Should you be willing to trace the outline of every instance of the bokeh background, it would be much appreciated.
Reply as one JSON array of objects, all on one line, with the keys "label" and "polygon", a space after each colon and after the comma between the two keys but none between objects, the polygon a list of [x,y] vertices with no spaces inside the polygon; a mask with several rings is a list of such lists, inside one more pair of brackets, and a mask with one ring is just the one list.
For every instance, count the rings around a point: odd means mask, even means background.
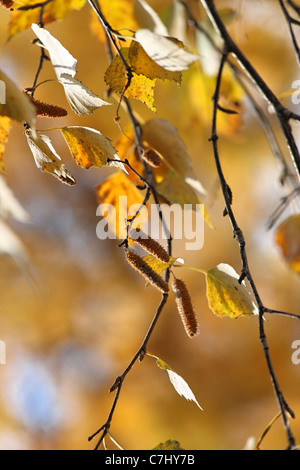
[{"label": "bokeh background", "polygon": [[[59,154],[78,182],[72,189],[37,169],[24,137],[22,126],[14,123],[4,155],[5,175],[8,184],[32,219],[25,225],[9,219],[9,224],[24,244],[30,264],[24,264],[5,256],[0,256],[0,339],[6,343],[6,365],[0,365],[0,449],[93,449],[87,438],[105,422],[114,398],[108,391],[114,380],[125,368],[141,343],[161,297],[152,287],[144,289],[144,282],[125,262],[116,240],[99,241],[96,236],[96,201],[94,188],[114,171],[106,168],[84,170],[77,166],[59,132],[51,131],[51,137]],[[249,437],[257,439],[278,410],[260,342],[257,318],[234,320],[217,318],[208,308],[204,275],[181,268],[180,274],[189,287],[200,325],[201,334],[192,340],[185,335],[172,295],[149,342],[149,351],[160,357],[187,381],[205,412],[178,396],[164,371],[158,369],[152,357],[136,364],[124,383],[111,428],[112,435],[126,449],[151,449],[167,439],[177,439],[184,449],[243,449]],[[279,183],[280,167],[272,153],[255,114],[246,99],[242,119],[238,128],[222,135],[220,146],[225,175],[234,195],[233,208],[246,237],[250,266],[265,306],[299,314],[300,277],[287,266],[274,242],[274,230],[266,230],[268,219],[286,193]],[[194,107],[195,95],[185,84],[186,73],[181,89],[175,84],[157,83],[155,95],[157,110],[156,116],[141,103],[133,103],[133,107],[146,119],[157,117],[169,119],[176,125],[187,146],[199,178],[208,191],[206,202],[214,228],[205,227],[204,248],[198,252],[185,252],[183,243],[176,241],[173,254],[184,258],[186,265],[207,269],[221,263],[228,263],[238,271],[241,266],[238,247],[232,236],[229,220],[222,217],[223,203],[215,170],[211,146],[208,142],[210,117]],[[230,26],[230,32],[276,94],[290,90],[292,82],[300,76],[287,29],[276,1],[218,1],[217,6],[235,8],[236,15]],[[78,60],[78,79],[102,97],[106,89],[103,77],[107,64],[106,51],[90,30],[90,12],[87,5],[82,11],[70,13],[63,21],[50,24],[48,28]],[[273,364],[285,397],[297,416],[291,425],[299,444],[300,438],[300,366],[292,363],[292,342],[300,339],[300,323],[292,319],[268,315],[265,324]],[[9,12],[0,9],[0,68],[22,88],[32,85],[40,51],[31,42],[34,36],[31,31],[25,31],[6,41]],[[68,117],[56,120],[40,119],[38,129],[75,125],[95,127],[115,143],[121,134],[114,121],[115,105],[96,111],[93,115],[80,118],[70,111]],[[61,87],[57,83],[49,82],[37,90],[36,98],[67,107]],[[281,421],[276,421],[261,448],[286,448],[286,438]],[[148,1],[164,19],[169,16],[170,0]],[[54,77],[51,64],[46,64],[42,78]],[[127,116],[121,110],[121,122],[126,126]],[[270,114],[270,119],[277,133],[276,118]],[[278,131],[278,139],[287,155],[282,137]],[[108,448],[116,448],[112,442],[107,441]]]}]

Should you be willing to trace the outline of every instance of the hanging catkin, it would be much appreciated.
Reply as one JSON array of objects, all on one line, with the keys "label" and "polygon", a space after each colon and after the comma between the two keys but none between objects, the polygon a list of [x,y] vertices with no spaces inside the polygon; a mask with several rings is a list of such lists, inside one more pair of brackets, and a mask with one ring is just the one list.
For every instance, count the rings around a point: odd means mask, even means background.
[{"label": "hanging catkin", "polygon": [[167,252],[158,242],[147,235],[140,229],[130,231],[130,238],[144,249],[161,261],[167,263],[169,262],[170,258]]},{"label": "hanging catkin", "polygon": [[172,289],[174,293],[178,311],[179,313],[187,335],[192,338],[199,333],[199,329],[192,303],[190,295],[185,284],[182,280],[178,279],[174,279],[172,282]]},{"label": "hanging catkin", "polygon": [[138,255],[131,251],[126,251],[126,258],[130,265],[142,275],[148,281],[154,286],[162,292],[166,294],[169,290],[168,284]]},{"label": "hanging catkin", "polygon": [[42,102],[33,98],[29,96],[29,97],[31,101],[35,107],[37,116],[53,118],[66,116],[68,114],[66,110],[65,109],[58,106]]}]

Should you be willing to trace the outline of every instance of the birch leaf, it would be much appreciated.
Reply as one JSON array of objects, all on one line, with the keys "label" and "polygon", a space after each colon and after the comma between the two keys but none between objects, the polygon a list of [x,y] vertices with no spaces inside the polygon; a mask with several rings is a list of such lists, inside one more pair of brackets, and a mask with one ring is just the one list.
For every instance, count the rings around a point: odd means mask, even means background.
[{"label": "birch leaf", "polygon": [[62,44],[45,29],[40,27],[36,24],[32,24],[31,28],[39,39],[43,45],[48,51],[51,61],[58,79],[60,79],[62,74],[66,74],[65,73],[74,77],[76,73],[77,60],[71,55],[69,51],[62,46]]},{"label": "birch leaf", "polygon": [[300,215],[296,214],[289,217],[279,226],[276,232],[275,237],[275,241],[280,249],[283,258],[293,271],[300,274]]},{"label": "birch leaf", "polygon": [[134,13],[135,17],[139,24],[142,28],[146,28],[152,31],[157,34],[168,36],[168,32],[166,27],[159,17],[157,13],[153,9],[145,0],[135,0],[134,5]]},{"label": "birch leaf", "polygon": [[74,185],[76,182],[63,163],[53,147],[50,139],[48,136],[41,134],[34,134],[29,128],[25,133],[29,147],[32,152],[35,162],[38,168],[45,172],[47,172],[58,178],[61,181],[69,185]]},{"label": "birch leaf", "polygon": [[67,127],[60,129],[66,141],[73,156],[78,164],[82,167],[86,169],[90,168],[92,166],[99,167],[106,165],[118,167],[125,171],[125,167],[122,163],[114,162],[107,163],[107,159],[119,159],[115,149],[110,140],[101,134],[98,130],[86,127],[75,126],[73,127]]},{"label": "birch leaf", "polygon": [[181,446],[179,442],[175,440],[171,440],[171,439],[159,444],[151,450],[166,450],[164,451],[171,450],[184,450]]},{"label": "birch leaf", "polygon": [[168,120],[159,118],[155,118],[147,121],[143,126],[143,140],[149,147],[154,149],[161,155],[168,166],[175,170],[178,174],[182,176],[184,180],[200,193],[206,194],[206,191],[202,185],[197,179],[193,168],[193,164],[183,140],[179,134],[177,128]]},{"label": "birch leaf", "polygon": [[167,371],[170,381],[178,394],[183,397],[190,401],[194,401],[201,410],[203,410],[196,399],[194,394],[185,380],[178,374],[169,367],[164,361],[157,357],[149,353],[146,353],[150,356],[156,358],[156,363],[159,368]]},{"label": "birch leaf", "polygon": [[36,119],[36,115],[35,106],[31,102],[28,96],[21,91],[1,70],[0,72],[0,79],[5,85],[5,92],[6,104],[0,104],[0,116],[6,116],[13,120],[23,123],[24,122],[28,123],[34,129]]},{"label": "birch leaf", "polygon": [[82,116],[87,114],[91,114],[94,110],[99,108],[105,105],[111,105],[111,103],[105,101],[100,98],[78,80],[70,75],[66,74],[62,74],[60,78],[60,82],[64,88],[65,94],[70,106],[76,114]]},{"label": "birch leaf", "polygon": [[139,75],[144,75],[152,80],[157,78],[164,80],[172,80],[180,84],[182,79],[182,72],[175,72],[167,70],[159,65],[153,60],[149,56],[138,42],[132,41],[129,50],[129,58],[131,67],[134,72]]},{"label": "birch leaf", "polygon": [[[106,19],[113,29],[118,31],[125,29],[131,31],[136,31],[139,27],[134,14],[134,0],[100,0],[99,3],[103,14]],[[91,24],[91,28],[93,32],[97,37],[102,44],[106,44],[106,35],[101,24],[96,14],[92,11]]]},{"label": "birch leaf", "polygon": [[53,66],[59,82],[63,85],[66,97],[71,107],[75,113],[81,116],[90,113],[104,105],[111,105],[100,98],[79,81],[75,78],[77,61],[62,44],[47,31],[33,23],[32,28],[44,47],[47,49]]},{"label": "birch leaf", "polygon": [[[87,0],[54,0],[44,7],[43,22],[45,25],[56,20],[64,18],[70,10],[80,10],[85,4]],[[40,9],[38,8],[24,11],[16,10],[12,12],[9,27],[9,38],[22,31],[30,27],[34,23],[38,23],[40,14]],[[32,0],[16,0],[13,6],[17,7],[21,7],[36,3]]]},{"label": "birch leaf", "polygon": [[156,257],[150,254],[146,254],[143,258],[144,261],[151,267],[153,271],[160,275],[164,271],[169,267],[173,265],[177,258],[171,256],[169,262],[164,262],[160,260]]},{"label": "birch leaf", "polygon": [[231,266],[227,264],[219,264],[219,265],[211,269],[206,272],[207,294],[210,309],[218,316],[226,316],[230,318],[248,317],[253,314],[257,314],[257,309],[247,288],[244,282],[240,283],[238,282],[239,276]]},{"label": "birch leaf", "polygon": [[[155,81],[143,75],[137,75],[134,71],[129,86],[125,91],[124,96],[130,98],[141,101],[147,105],[154,113],[156,110],[154,103],[154,91]],[[106,71],[104,77],[106,84],[112,88],[116,93],[123,93],[127,84],[126,69],[121,59],[118,54],[113,60]],[[123,57],[128,62],[128,48],[124,48],[120,51]]]},{"label": "birch leaf", "polygon": [[164,36],[159,35],[147,29],[139,29],[135,34],[135,40],[140,43],[143,48],[148,55],[153,60],[159,65],[167,70],[175,72],[176,71],[180,71],[187,70],[192,63],[199,59],[199,56],[188,52],[174,43],[174,42]]},{"label": "birch leaf", "polygon": [[[143,203],[144,197],[142,192],[138,190],[135,186],[124,173],[118,172],[107,179],[96,188],[96,194],[97,200],[101,207],[106,204],[114,210],[107,214],[106,219],[107,224],[110,229],[112,234],[119,239],[125,239],[127,235],[127,231],[126,229],[127,225],[126,221],[128,218],[129,209],[134,205],[138,207]],[[97,214],[101,216],[105,214]]]},{"label": "birch leaf", "polygon": [[11,120],[9,117],[5,116],[0,116],[0,171],[4,171],[3,156],[5,150],[5,146],[7,141],[9,132],[11,127]]}]

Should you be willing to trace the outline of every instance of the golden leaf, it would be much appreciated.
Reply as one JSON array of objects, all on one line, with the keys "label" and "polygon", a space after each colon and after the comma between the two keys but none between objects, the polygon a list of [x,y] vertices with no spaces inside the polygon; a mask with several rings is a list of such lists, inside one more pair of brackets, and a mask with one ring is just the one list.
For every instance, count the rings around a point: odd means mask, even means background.
[{"label": "golden leaf", "polygon": [[[155,79],[153,80],[143,75],[137,75],[134,71],[129,85],[125,92],[128,80],[125,67],[119,55],[116,55],[107,70],[104,77],[106,84],[112,88],[116,92],[120,94],[124,92],[125,97],[141,101],[148,106],[154,113],[156,110],[154,103],[154,93]],[[128,58],[128,48],[124,48],[120,51],[125,61],[129,63]]]},{"label": "golden leaf", "polygon": [[[121,30],[122,33],[125,30],[135,31],[138,27],[138,25],[135,19],[134,10],[134,0],[99,0],[99,4],[102,12],[104,16],[112,28],[118,31]],[[102,26],[96,14],[92,11],[91,24],[91,28],[94,33],[97,37],[101,43],[106,44],[106,36]]]},{"label": "golden leaf", "polygon": [[5,104],[0,104],[0,116],[6,116],[12,119],[22,123],[24,122],[28,123],[31,127],[35,127],[36,111],[35,106],[31,102],[28,96],[21,91],[1,70],[0,73],[0,80],[5,86],[4,92],[5,100]]},{"label": "golden leaf", "polygon": [[[120,239],[125,239],[127,236],[127,219],[135,214],[128,214],[130,208],[135,205],[138,207],[143,203],[144,197],[143,195],[129,179],[124,173],[120,172],[111,176],[102,183],[96,188],[96,195],[98,203],[102,205],[106,204],[112,206],[114,210],[109,212],[105,218],[109,227],[111,228],[113,234]],[[143,217],[143,212],[139,220],[140,222]]]},{"label": "golden leaf", "polygon": [[166,441],[157,445],[153,450],[184,450],[178,441],[169,439],[169,440]]},{"label": "golden leaf", "polygon": [[300,216],[299,214],[293,215],[287,218],[278,228],[275,235],[275,240],[281,251],[282,255],[284,259],[293,271],[300,274]]},{"label": "golden leaf", "polygon": [[76,126],[71,127],[67,127],[60,129],[68,145],[70,150],[78,165],[86,169],[90,168],[92,166],[99,167],[106,165],[118,167],[124,169],[123,163],[113,162],[107,163],[107,158],[118,160],[119,158],[114,147],[109,139],[102,135],[100,131],[91,128]]},{"label": "golden leaf", "polygon": [[237,282],[239,278],[235,270],[230,265],[224,264],[219,264],[219,265],[211,269],[206,272],[207,294],[210,309],[218,316],[226,316],[234,319],[243,316],[247,317],[257,313],[257,309],[245,284]]},{"label": "golden leaf", "polygon": [[155,79],[156,78],[164,80],[172,80],[181,85],[182,73],[180,72],[175,72],[169,71],[160,66],[150,58],[139,43],[135,41],[132,41],[129,50],[129,55],[130,63],[134,72],[139,75],[142,74],[146,76],[151,79]]},{"label": "golden leaf", "polygon": [[[44,7],[43,23],[46,24],[64,18],[69,11],[74,10],[79,10],[86,4],[86,0],[54,0]],[[9,39],[17,33],[31,27],[32,23],[39,23],[40,12],[40,8],[33,8],[35,9],[23,10],[24,11],[17,10],[12,12],[9,27]],[[19,0],[14,2],[18,8],[36,4],[37,2],[33,0]]]},{"label": "golden leaf", "polygon": [[8,117],[4,116],[0,116],[0,170],[2,171],[4,170],[3,159],[3,155],[5,150],[5,146],[7,141],[9,132],[11,127],[11,119]]},{"label": "golden leaf", "polygon": [[[218,134],[227,136],[231,134],[236,134],[240,129],[242,122],[242,100],[244,95],[243,91],[230,72],[225,70],[222,79],[219,104],[224,108],[229,109],[236,112],[238,114],[230,114],[218,111]],[[188,89],[189,101],[195,116],[205,127],[211,127],[212,107],[212,99],[215,89],[215,84],[216,78],[213,76],[208,76],[202,73],[199,68],[194,67],[187,84]]]}]

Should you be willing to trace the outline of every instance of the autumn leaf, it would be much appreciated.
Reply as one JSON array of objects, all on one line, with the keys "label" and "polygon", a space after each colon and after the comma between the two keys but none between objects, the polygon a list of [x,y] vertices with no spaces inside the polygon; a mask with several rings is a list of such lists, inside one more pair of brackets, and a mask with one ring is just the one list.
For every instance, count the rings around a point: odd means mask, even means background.
[{"label": "autumn leaf", "polygon": [[[231,114],[220,112],[218,114],[218,134],[227,136],[238,132],[242,124],[243,107],[242,102],[245,93],[229,71],[225,68],[222,79],[219,104],[224,108],[235,112],[237,114]],[[211,126],[212,105],[211,98],[213,96],[215,88],[215,76],[208,76],[201,72],[196,66],[191,72],[186,84],[187,88],[188,99],[194,114],[198,121],[206,127]]]},{"label": "autumn leaf", "polygon": [[129,58],[132,69],[136,74],[140,75],[144,75],[153,80],[157,78],[163,80],[172,80],[181,85],[182,73],[178,72],[169,71],[158,65],[155,61],[151,59],[138,42],[132,41],[130,45],[129,52]]},{"label": "autumn leaf", "polygon": [[300,215],[296,214],[289,217],[279,226],[275,234],[275,241],[280,249],[283,258],[293,271],[299,274],[300,272]]},{"label": "autumn leaf", "polygon": [[11,127],[11,119],[8,117],[4,116],[0,116],[0,171],[4,171],[3,156],[5,150],[5,146],[7,141],[9,132]]},{"label": "autumn leaf", "polygon": [[31,102],[28,96],[21,91],[1,70],[0,73],[0,79],[5,85],[5,104],[0,104],[0,116],[6,116],[13,120],[23,123],[28,123],[33,129],[35,126],[36,117],[36,113],[35,106]]},{"label": "autumn leaf", "polygon": [[128,177],[131,181],[137,185],[142,184],[141,180],[137,175],[144,177],[144,166],[136,151],[136,147],[134,133],[132,126],[131,125],[126,127],[120,136],[115,145],[116,150],[119,156],[123,162],[126,158],[130,164],[138,174],[134,173],[129,167],[126,167],[128,173]]},{"label": "autumn leaf", "polygon": [[195,210],[197,206],[196,205],[201,203],[198,195],[191,186],[187,184],[183,178],[173,169],[168,169],[161,180],[155,184],[155,188],[158,194],[164,198],[169,204],[179,204],[183,209],[185,204],[191,204],[193,209]]},{"label": "autumn leaf", "polygon": [[148,29],[142,28],[135,32],[135,40],[140,43],[141,46],[152,60],[165,69],[173,72],[187,70],[192,63],[199,59],[199,56],[186,51],[186,50],[176,44],[171,38],[167,38],[153,32]]},{"label": "autumn leaf", "polygon": [[[141,101],[148,106],[154,113],[156,110],[154,103],[154,91],[155,81],[143,75],[138,75],[133,71],[129,86],[125,89],[127,85],[128,81],[125,67],[122,60],[119,55],[116,55],[106,71],[104,77],[106,84],[112,88],[116,92],[120,94],[124,93],[125,97]],[[120,52],[126,62],[130,65],[128,57],[129,49],[124,47]]]},{"label": "autumn leaf", "polygon": [[172,257],[171,256],[168,262],[164,262],[160,260],[156,257],[150,254],[148,254],[143,257],[144,260],[152,269],[154,271],[159,275],[163,273],[167,268],[172,266],[177,259],[178,258]]},{"label": "autumn leaf", "polygon": [[60,157],[56,152],[49,137],[45,135],[41,134],[36,134],[30,129],[25,131],[28,144],[32,153],[36,164],[38,168],[45,172],[49,173],[58,178],[60,181],[69,185],[74,185],[76,182],[65,166],[61,161]]},{"label": "autumn leaf", "polygon": [[[129,179],[124,173],[118,172],[107,179],[96,188],[96,195],[98,203],[103,206],[101,210],[105,208],[104,205],[108,205],[109,211],[112,207],[114,209],[107,214],[104,223],[101,224],[101,229],[106,223],[111,229],[113,234],[120,239],[125,239],[127,236],[127,220],[129,215],[133,216],[135,214],[129,214],[129,209],[136,206],[136,208],[140,207],[144,200],[144,196]],[[146,220],[147,216],[143,217],[145,213],[142,211],[139,218],[139,221]],[[97,215],[105,215],[99,212]],[[100,230],[99,223],[98,226]]]},{"label": "autumn leaf", "polygon": [[63,85],[66,97],[71,107],[75,113],[81,116],[87,114],[91,114],[94,110],[106,105],[112,104],[103,100],[96,95],[78,80],[75,78],[76,72],[77,61],[61,43],[46,30],[33,23],[32,29],[40,40],[43,46],[48,50],[53,67],[59,82]]},{"label": "autumn leaf", "polygon": [[189,401],[193,401],[203,412],[203,410],[196,399],[194,394],[185,380],[178,374],[160,358],[148,352],[147,351],[147,355],[156,359],[156,363],[159,368],[166,371],[168,374],[170,381],[178,394],[183,397]]},{"label": "autumn leaf", "polygon": [[186,146],[177,129],[171,122],[165,119],[158,118],[154,118],[145,122],[142,128],[143,134],[142,132],[143,141],[147,146],[156,150],[163,158],[169,168],[174,170],[191,186],[200,193],[205,194],[206,192],[202,185],[196,177],[193,167],[192,161],[188,153]]},{"label": "autumn leaf", "polygon": [[253,302],[252,298],[244,282],[238,283],[239,277],[233,268],[227,264],[219,264],[219,265],[206,271],[207,295],[210,309],[218,316],[226,316],[235,319],[243,316],[248,317],[253,314],[257,314],[257,308]]},{"label": "autumn leaf", "polygon": [[[110,25],[113,29],[121,32],[125,30],[130,31],[134,31],[138,28],[138,24],[135,18],[134,7],[134,0],[99,0],[99,5],[104,16]],[[92,11],[91,24],[91,28],[94,33],[102,44],[106,44],[106,36],[102,26],[96,14]]]},{"label": "autumn leaf", "polygon": [[70,150],[78,165],[86,169],[90,168],[91,166],[100,167],[105,165],[122,168],[125,172],[124,164],[113,161],[115,162],[107,162],[107,159],[119,160],[116,150],[109,139],[102,135],[100,131],[91,128],[76,126],[71,127],[65,127],[61,129],[61,131],[68,145]]},{"label": "autumn leaf", "polygon": [[149,29],[150,30],[157,34],[168,36],[168,32],[166,27],[158,15],[145,0],[134,0],[134,15],[140,27]]},{"label": "autumn leaf", "polygon": [[[44,25],[54,21],[59,20],[65,17],[69,11],[76,10],[80,10],[86,4],[86,0],[54,0],[46,5],[44,9],[43,20]],[[8,32],[9,38],[13,37],[15,34],[31,27],[32,23],[38,23],[40,15],[40,8],[33,8],[35,9],[23,10],[16,10],[12,12]],[[19,0],[14,2],[18,8],[39,3],[33,0]]]},{"label": "autumn leaf", "polygon": [[163,451],[172,450],[184,450],[181,446],[179,442],[175,440],[171,440],[171,439],[159,444],[151,450],[165,450]]}]

